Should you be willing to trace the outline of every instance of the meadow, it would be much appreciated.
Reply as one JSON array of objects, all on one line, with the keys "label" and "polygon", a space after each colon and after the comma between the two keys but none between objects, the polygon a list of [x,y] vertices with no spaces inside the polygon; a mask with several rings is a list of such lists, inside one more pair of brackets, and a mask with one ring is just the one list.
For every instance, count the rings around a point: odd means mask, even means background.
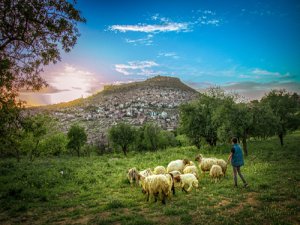
[{"label": "meadow", "polygon": [[166,166],[171,160],[187,158],[194,160],[196,155],[200,153],[207,157],[213,156],[227,160],[231,145],[218,146],[214,148],[203,147],[199,150],[194,147],[169,148],[155,152],[130,152],[126,158],[121,152],[80,158],[68,156],[44,158],[38,158],[32,162],[24,158],[18,164],[15,159],[0,159],[0,224],[144,224],[300,224],[300,174],[299,170],[300,150],[300,131],[287,135],[285,142],[285,146],[281,148],[277,136],[266,140],[249,140],[249,155],[245,160],[245,165],[241,170],[249,184],[249,188],[243,188],[240,179],[238,188],[233,188],[232,168],[229,167],[226,177],[217,183],[212,182],[207,174],[199,179],[199,188],[187,194],[176,188],[176,195],[168,199],[166,206],[159,202],[147,202],[139,187],[135,186],[131,187],[126,177],[127,170],[132,167],[137,167],[138,169],[153,168],[158,165]]}]

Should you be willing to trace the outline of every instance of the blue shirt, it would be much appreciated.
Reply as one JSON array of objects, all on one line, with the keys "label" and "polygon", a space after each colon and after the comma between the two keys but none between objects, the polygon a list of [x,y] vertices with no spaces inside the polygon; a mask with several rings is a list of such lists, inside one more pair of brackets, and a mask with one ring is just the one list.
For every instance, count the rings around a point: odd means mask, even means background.
[{"label": "blue shirt", "polygon": [[244,164],[243,153],[241,148],[238,144],[234,144],[232,150],[231,149],[232,155],[231,163],[233,167],[243,166]]}]

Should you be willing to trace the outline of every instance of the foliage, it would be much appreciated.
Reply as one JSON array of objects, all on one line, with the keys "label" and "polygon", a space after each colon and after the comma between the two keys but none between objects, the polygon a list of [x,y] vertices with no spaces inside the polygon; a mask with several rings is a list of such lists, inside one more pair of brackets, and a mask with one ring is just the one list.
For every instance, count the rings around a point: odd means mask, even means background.
[{"label": "foliage", "polygon": [[22,143],[22,151],[28,153],[31,161],[36,157],[40,155],[42,149],[38,147],[41,141],[47,134],[50,129],[53,125],[52,120],[53,122],[52,118],[47,115],[42,114],[38,114],[33,116],[29,116],[25,118],[22,125],[24,129]]},{"label": "foliage", "polygon": [[[160,137],[161,129],[157,124],[152,123],[148,123],[144,125],[143,129],[144,135],[143,133],[144,139],[143,141],[146,147],[146,149],[154,151],[158,150],[159,146]],[[163,143],[163,136],[161,140]]]},{"label": "foliage", "polygon": [[49,1],[33,0],[29,5],[26,1],[20,0],[15,1],[7,0],[0,3],[0,31],[1,35],[0,44],[0,62],[8,62],[10,65],[10,71],[13,71],[13,87],[18,89],[25,86],[29,88],[38,89],[42,87],[46,82],[39,75],[42,65],[47,65],[51,63],[56,63],[60,58],[59,50],[62,49],[68,53],[76,43],[79,33],[76,26],[77,22],[85,22],[84,18],[80,16],[80,12],[74,8],[73,4],[65,0],[53,0]]},{"label": "foliage", "polygon": [[67,152],[67,147],[68,141],[67,136],[63,133],[58,133],[54,134],[45,138],[45,139],[41,141],[41,147],[39,147],[43,150],[41,152],[45,155],[51,155],[58,156],[62,154]]},{"label": "foliage", "polygon": [[81,148],[82,148],[87,141],[87,135],[84,128],[77,124],[73,124],[70,128],[67,134],[69,140],[67,146],[68,149],[73,150],[76,152],[78,157],[80,157]]},{"label": "foliage", "polygon": [[285,134],[286,136],[287,131],[291,131],[295,130],[299,127],[300,123],[300,96],[296,93],[290,93],[284,90],[273,90],[267,94],[262,98],[261,103],[269,106],[273,112],[276,117],[278,118],[277,122],[276,133],[280,139],[281,145],[283,145],[283,138]]},{"label": "foliage", "polygon": [[166,130],[160,130],[158,137],[158,148],[163,149],[167,149],[165,148],[175,146],[177,145],[177,141],[175,137],[174,133],[171,132]]},{"label": "foliage", "polygon": [[124,123],[119,123],[119,124],[112,126],[109,131],[109,140],[115,144],[121,147],[124,154],[125,155],[126,155],[128,150],[128,146],[134,142],[135,138],[135,127],[134,129],[131,125]]},{"label": "foliage", "polygon": [[[18,92],[24,88],[29,89],[38,90],[47,84],[40,74],[43,66],[52,63],[56,63],[60,58],[60,49],[69,52],[76,42],[79,35],[77,27],[77,22],[84,22],[85,20],[69,1],[63,0],[53,0],[49,1],[35,0],[29,2],[22,0],[6,0],[0,2],[0,138],[0,151],[1,155],[14,155],[19,159],[20,152],[19,152],[22,133],[22,117],[21,112],[23,104],[21,101],[17,100]],[[8,151],[7,146],[11,146]]]},{"label": "foliage", "polygon": [[192,144],[189,138],[184,134],[180,134],[175,137],[175,138],[178,144],[178,145],[183,147],[192,145]]}]

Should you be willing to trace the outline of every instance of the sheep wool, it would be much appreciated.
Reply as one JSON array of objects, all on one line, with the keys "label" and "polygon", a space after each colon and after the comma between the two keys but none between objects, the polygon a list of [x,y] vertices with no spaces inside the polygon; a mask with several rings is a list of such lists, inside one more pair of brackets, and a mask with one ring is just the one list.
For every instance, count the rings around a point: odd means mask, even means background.
[{"label": "sheep wool", "polygon": [[210,170],[210,177],[216,180],[214,181],[216,182],[223,176],[225,175],[223,174],[221,166],[217,165],[213,165],[211,169]]},{"label": "sheep wool", "polygon": [[147,168],[147,169],[140,171],[139,174],[145,177],[152,175],[153,175],[153,173],[150,168]]},{"label": "sheep wool", "polygon": [[153,196],[154,196],[156,202],[159,195],[160,194],[162,199],[162,203],[165,204],[166,202],[166,197],[170,196],[170,188],[168,178],[164,175],[160,175],[151,175],[147,177],[140,176],[143,192],[143,193],[147,194],[147,201],[149,201],[152,195]]},{"label": "sheep wool", "polygon": [[179,176],[174,177],[175,182],[181,187],[183,191],[188,192],[190,192],[191,191],[193,187],[198,188],[199,184],[199,183],[195,175],[193,174],[182,174]]},{"label": "sheep wool", "polygon": [[196,166],[194,165],[190,165],[192,166],[186,166],[183,171],[184,174],[190,174],[188,173],[193,174],[198,178],[198,170]]},{"label": "sheep wool", "polygon": [[153,173],[157,175],[160,174],[166,174],[166,170],[164,166],[158,166],[154,168],[154,172]]},{"label": "sheep wool", "polygon": [[131,185],[134,181],[136,181],[137,184],[139,179],[138,176],[138,171],[135,167],[130,169],[129,169],[127,173],[127,177]]},{"label": "sheep wool", "polygon": [[183,160],[178,160],[172,161],[168,164],[167,169],[167,173],[171,172],[176,170],[182,173],[185,166],[189,164],[190,162],[189,160],[185,159]]},{"label": "sheep wool", "polygon": [[225,176],[227,168],[227,164],[225,160],[221,159],[217,159],[217,165],[219,165],[222,169],[222,171],[224,175]]},{"label": "sheep wool", "polygon": [[200,168],[202,172],[210,171],[210,170],[212,166],[217,164],[217,159],[215,158],[203,158],[203,157],[201,154],[197,156],[195,160],[199,162],[199,168]]}]

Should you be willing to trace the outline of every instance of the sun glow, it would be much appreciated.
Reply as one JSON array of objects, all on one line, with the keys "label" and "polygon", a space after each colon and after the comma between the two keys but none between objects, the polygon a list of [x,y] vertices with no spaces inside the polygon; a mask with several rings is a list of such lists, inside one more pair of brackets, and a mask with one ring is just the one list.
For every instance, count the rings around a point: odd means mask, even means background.
[{"label": "sun glow", "polygon": [[71,101],[79,98],[86,97],[92,94],[97,90],[101,89],[101,83],[97,77],[92,73],[88,71],[81,70],[73,66],[69,65],[65,65],[63,69],[59,72],[52,72],[48,73],[44,76],[48,83],[50,88],[53,91],[45,91],[45,89],[39,92],[33,93],[21,93],[20,98],[28,102],[26,103],[31,106],[40,105],[54,104],[58,103]]}]

